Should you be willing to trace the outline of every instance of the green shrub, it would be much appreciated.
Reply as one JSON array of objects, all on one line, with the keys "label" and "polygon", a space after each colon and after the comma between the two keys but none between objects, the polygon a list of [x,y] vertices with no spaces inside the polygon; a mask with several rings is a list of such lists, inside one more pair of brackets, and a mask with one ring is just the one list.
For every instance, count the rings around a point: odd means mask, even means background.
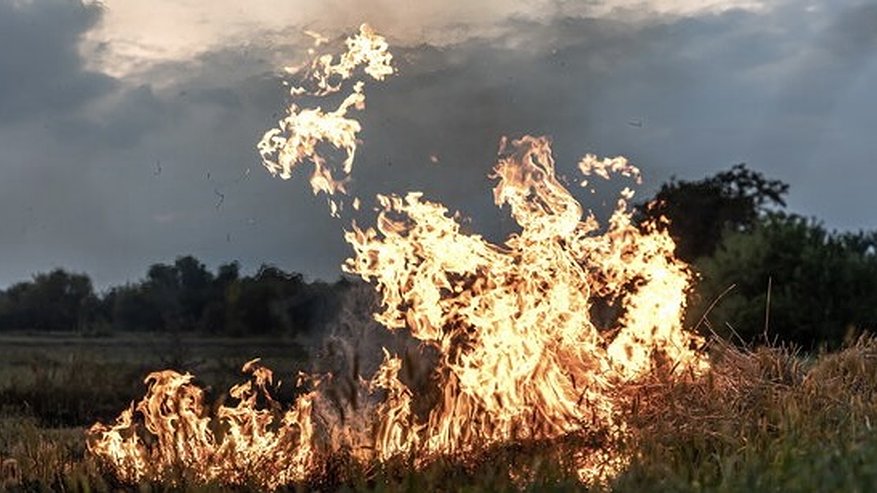
[{"label": "green shrub", "polygon": [[821,345],[836,347],[855,334],[877,327],[877,257],[875,253],[877,234],[832,234],[817,223],[798,216],[774,213],[764,216],[751,231],[727,231],[714,254],[700,259],[695,264],[701,278],[697,284],[688,315],[688,324],[698,325],[704,315],[707,328],[726,338],[740,337],[745,342],[756,340],[767,332],[768,339],[794,343],[810,349]]}]

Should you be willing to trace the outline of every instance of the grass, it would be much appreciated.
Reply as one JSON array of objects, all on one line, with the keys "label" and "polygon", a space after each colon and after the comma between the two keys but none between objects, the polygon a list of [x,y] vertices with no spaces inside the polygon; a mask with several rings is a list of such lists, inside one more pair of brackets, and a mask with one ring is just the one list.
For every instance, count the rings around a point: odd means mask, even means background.
[{"label": "grass", "polygon": [[877,341],[868,337],[838,352],[807,359],[787,348],[759,348],[753,351],[741,351],[722,344],[715,352],[713,370],[705,378],[678,384],[655,383],[653,388],[644,387],[638,399],[643,404],[633,411],[629,419],[637,435],[634,441],[637,456],[630,468],[615,482],[618,489],[633,491],[642,488],[660,491],[873,491],[877,486],[877,437],[871,425],[877,423]]},{"label": "grass", "polygon": [[[608,484],[594,490],[684,492],[816,491],[877,491],[877,340],[866,337],[838,352],[807,356],[785,347],[764,347],[745,351],[717,341],[712,346],[713,369],[703,377],[678,382],[658,375],[639,383],[628,396],[623,412],[631,430],[619,446],[633,458],[627,468]],[[179,340],[153,354],[148,350],[128,348],[135,340],[71,341],[0,340],[0,491],[114,491],[120,488],[138,491],[228,491],[220,485],[120,485],[86,454],[83,427],[104,411],[112,415],[144,392],[138,380],[180,346]],[[584,445],[581,438],[571,437],[549,443],[511,444],[462,461],[444,458],[415,473],[403,462],[386,464],[376,470],[362,470],[338,458],[320,479],[298,488],[328,491],[461,491],[586,491],[562,465],[564,457]],[[268,365],[284,364],[291,370],[302,361],[282,357],[293,350],[263,341],[229,343],[191,340],[181,368],[205,373],[204,382],[218,386],[240,379],[235,372],[209,360],[225,361],[231,369],[253,356],[249,351],[265,351]]]},{"label": "grass", "polygon": [[95,339],[63,335],[0,335],[0,415],[34,417],[43,427],[87,426],[97,420],[110,420],[132,401],[143,395],[146,389],[142,381],[149,371],[168,368],[195,374],[209,388],[223,391],[241,380],[240,367],[244,362],[257,357],[280,375],[293,375],[303,367],[304,352],[295,342],[273,339],[233,339],[185,337],[131,334]]}]

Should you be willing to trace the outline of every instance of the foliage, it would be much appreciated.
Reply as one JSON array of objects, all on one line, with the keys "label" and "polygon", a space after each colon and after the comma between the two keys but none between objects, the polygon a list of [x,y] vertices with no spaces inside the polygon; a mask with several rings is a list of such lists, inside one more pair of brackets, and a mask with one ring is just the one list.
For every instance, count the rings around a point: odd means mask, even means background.
[{"label": "foliage", "polygon": [[[840,234],[828,232],[818,223],[793,215],[776,213],[766,215],[749,231],[727,231],[713,256],[701,258],[695,265],[701,276],[689,315],[689,323],[695,326],[706,313],[704,321],[717,333],[728,338],[739,337],[747,342],[759,339],[766,330],[769,337],[811,348],[820,345],[838,346],[848,336],[877,326],[877,234],[853,233]],[[732,286],[731,290],[722,297],[723,292]],[[717,300],[711,311],[708,306]]]},{"label": "foliage", "polygon": [[87,275],[69,273],[61,269],[56,269],[48,273],[38,274],[29,282],[21,282],[13,285],[0,295],[0,326],[11,328],[25,328],[39,330],[50,330],[55,328],[72,329],[81,329],[89,323],[98,304],[98,299],[94,293],[91,281]]},{"label": "foliage", "polygon": [[658,224],[668,228],[677,245],[676,254],[693,265],[698,278],[690,296],[687,323],[707,333],[711,332],[739,343],[766,342],[765,335],[772,340],[794,343],[809,349],[822,345],[837,347],[847,338],[864,331],[877,329],[877,233],[832,233],[817,222],[775,210],[785,206],[784,198],[789,188],[787,184],[769,178],[740,164],[718,174],[696,181],[671,181],[663,185],[652,202],[640,206],[640,219],[659,220]]},{"label": "foliage", "polygon": [[327,318],[337,309],[338,301],[350,284],[346,279],[330,284],[322,282],[305,282],[302,275],[288,273],[276,267],[264,265],[253,276],[241,276],[239,265],[235,263],[220,265],[215,274],[192,256],[177,257],[173,264],[155,264],[149,267],[144,280],[112,288],[102,295],[95,294],[89,277],[83,274],[71,274],[61,269],[34,276],[33,280],[19,283],[0,293],[0,330],[55,331],[72,331],[88,334],[101,334],[109,330],[126,331],[196,332],[215,334],[252,335],[273,334],[294,335],[306,333],[326,322]]},{"label": "foliage", "polygon": [[783,197],[788,191],[788,185],[778,180],[767,179],[760,173],[749,169],[743,164],[738,164],[730,169],[698,181],[678,181],[674,178],[663,185],[651,201],[638,207],[643,219],[665,218],[669,220],[669,230],[677,245],[676,253],[683,260],[691,262],[700,257],[713,254],[725,230],[746,231],[752,228],[760,216],[774,206],[786,206]]}]

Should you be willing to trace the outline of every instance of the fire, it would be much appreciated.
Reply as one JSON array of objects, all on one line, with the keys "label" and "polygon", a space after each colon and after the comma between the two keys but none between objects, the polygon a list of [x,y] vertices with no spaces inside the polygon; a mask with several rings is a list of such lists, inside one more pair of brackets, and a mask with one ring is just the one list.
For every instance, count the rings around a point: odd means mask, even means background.
[{"label": "fire", "polygon": [[[634,192],[625,188],[605,226],[559,182],[548,138],[527,136],[502,143],[493,175],[495,205],[507,209],[521,230],[498,245],[461,230],[460,224],[444,205],[425,199],[421,192],[377,196],[378,216],[374,228],[354,227],[344,235],[354,252],[342,268],[374,285],[382,302],[374,318],[389,330],[404,330],[437,355],[432,373],[438,396],[425,413],[416,404],[424,399],[400,377],[404,359],[385,349],[383,362],[370,380],[362,380],[344,420],[328,412],[320,377],[305,377],[312,387],[285,410],[268,395],[273,375],[254,361],[244,366],[253,379],[230,390],[237,406],[219,406],[212,415],[204,405],[202,390],[192,383],[193,376],[167,371],[150,374],[146,398],[122,413],[114,425],[95,424],[89,431],[89,449],[125,481],[173,480],[172,471],[198,481],[258,485],[269,490],[319,474],[328,458],[341,453],[366,466],[405,456],[418,468],[441,456],[463,456],[510,442],[550,440],[592,433],[623,437],[626,427],[620,412],[626,388],[656,369],[671,375],[698,374],[708,367],[700,338],[684,330],[681,321],[691,272],[674,255],[673,239],[655,225],[634,225],[629,202]],[[291,106],[288,116],[258,144],[268,170],[287,179],[298,164],[309,161],[316,166],[310,180],[314,193],[346,193],[346,177],[351,172],[360,124],[346,116],[349,109],[364,105],[363,81],[358,80],[340,106],[333,112]],[[317,97],[339,92],[358,67],[378,81],[394,72],[385,40],[364,26],[358,35],[347,40],[348,52],[335,63],[330,55],[316,59],[310,72]],[[608,441],[602,449],[578,451],[571,459],[585,481],[610,476],[627,460]],[[615,173],[639,182],[641,172],[623,158],[601,160],[589,154],[578,165],[583,174],[608,178]],[[343,179],[336,179],[316,146],[324,141],[345,152]],[[341,209],[332,201],[331,214]]]},{"label": "fire", "polygon": [[[350,92],[333,111],[325,111],[320,107],[303,109],[293,103],[288,109],[288,115],[278,122],[278,126],[266,132],[257,146],[265,166],[271,173],[285,179],[291,178],[293,170],[302,163],[311,162],[315,166],[310,181],[314,193],[325,193],[329,195],[346,192],[347,177],[351,173],[357,147],[357,135],[361,130],[360,123],[347,115],[351,110],[364,110],[366,100],[363,91],[363,81],[357,81]],[[386,40],[377,34],[367,25],[363,23],[358,34],[345,40],[348,50],[336,61],[332,55],[319,56],[311,65],[307,79],[314,87],[294,86],[290,89],[291,96],[309,95],[318,97],[330,95],[341,91],[343,82],[351,78],[360,66],[364,67],[365,74],[379,81],[393,74],[392,59]],[[329,162],[317,151],[320,143],[327,143],[344,151],[346,156],[343,162],[343,177],[335,179]],[[337,216],[340,211],[341,203],[330,198],[331,215]],[[317,46],[325,42],[325,38],[309,33],[313,37]]]},{"label": "fire", "polygon": [[[424,200],[421,193],[378,197],[382,209],[375,229],[354,229],[345,236],[356,252],[344,268],[375,284],[384,301],[376,320],[390,329],[409,329],[412,336],[435,348],[441,356],[437,371],[443,399],[422,424],[413,419],[407,393],[390,392],[402,397],[387,411],[410,420],[400,425],[407,432],[403,441],[398,432],[378,446],[387,455],[414,453],[418,456],[458,453],[519,439],[550,439],[582,430],[582,423],[600,423],[599,428],[618,429],[613,391],[662,363],[678,370],[702,370],[707,362],[696,349],[702,342],[680,326],[689,276],[686,266],[674,258],[672,239],[652,227],[643,233],[631,223],[627,200],[621,197],[604,233],[593,214],[584,218],[581,204],[558,182],[547,138],[526,137],[503,145],[494,176],[499,180],[493,192],[497,206],[507,206],[522,230],[501,245],[494,245],[477,236],[464,234],[444,206]],[[594,297],[610,300],[625,310],[610,331],[601,331],[591,319]],[[378,380],[384,388],[395,389],[399,381],[391,377],[399,359],[388,356]]]},{"label": "fire", "polygon": [[[219,406],[212,420],[205,408],[203,390],[192,383],[193,376],[168,370],[151,373],[145,380],[149,388],[147,396],[136,405],[122,412],[114,425],[108,426],[97,424],[90,429],[89,450],[111,464],[121,481],[136,482],[144,478],[174,483],[181,471],[198,482],[218,481],[229,484],[244,484],[251,480],[251,471],[258,470],[265,479],[259,484],[271,488],[300,479],[311,469],[313,432],[311,416],[311,400],[306,394],[300,397],[293,408],[285,412],[279,420],[275,416],[274,403],[267,390],[273,379],[272,372],[254,360],[244,365],[243,370],[252,374],[253,380],[230,389],[230,395],[239,401],[235,407]],[[149,436],[149,441],[140,439],[134,417],[135,411],[144,417],[143,425]],[[257,408],[256,401],[260,396],[268,401],[269,409]]]}]

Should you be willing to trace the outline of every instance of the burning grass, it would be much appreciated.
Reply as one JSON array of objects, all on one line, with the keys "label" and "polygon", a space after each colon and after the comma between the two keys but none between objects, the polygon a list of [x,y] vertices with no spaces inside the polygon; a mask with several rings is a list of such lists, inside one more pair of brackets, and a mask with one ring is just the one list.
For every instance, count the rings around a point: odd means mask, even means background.
[{"label": "burning grass", "polygon": [[[605,225],[573,196],[558,176],[548,137],[503,138],[492,174],[494,203],[509,213],[519,229],[499,243],[462,230],[460,217],[418,191],[376,196],[374,227],[352,226],[344,235],[353,252],[342,268],[372,285],[380,301],[359,323],[374,318],[386,331],[406,333],[429,357],[427,390],[403,378],[404,356],[384,346],[374,352],[384,357],[374,372],[357,373],[340,406],[332,387],[335,371],[299,376],[302,392],[286,406],[271,398],[273,374],[254,361],[243,366],[253,379],[230,389],[234,404],[209,407],[191,375],[162,370],[148,375],[148,394],[111,423],[96,423],[89,431],[89,449],[124,482],[149,480],[172,483],[178,469],[199,483],[254,484],[268,490],[325,476],[339,456],[367,471],[402,462],[412,472],[444,460],[479,463],[482,455],[507,448],[552,443],[558,454],[550,460],[589,485],[603,484],[624,469],[631,455],[619,445],[629,436],[623,408],[633,386],[657,373],[679,381],[697,377],[709,367],[700,336],[684,329],[681,322],[692,271],[674,255],[674,240],[654,222],[635,225],[629,203],[635,192],[625,187]],[[292,86],[287,114],[257,145],[267,170],[288,179],[298,167],[312,165],[311,189],[329,197],[329,214],[339,216],[345,209],[361,124],[350,113],[365,110],[364,84],[368,78],[379,81],[395,73],[386,40],[365,25],[346,41],[346,54],[320,56],[310,65],[303,84]],[[585,177],[617,174],[640,183],[640,171],[621,157],[602,160],[587,154],[578,165]],[[299,105],[302,94],[315,98],[348,94],[335,112]],[[591,310],[600,299],[618,311],[605,326],[595,320]],[[328,147],[345,155],[339,171],[323,151]],[[514,474],[516,481],[526,481],[530,474],[525,468]]]},{"label": "burning grass", "polygon": [[[839,378],[821,363],[805,371],[794,354],[779,349],[744,352],[716,343],[708,355],[702,338],[681,324],[692,271],[674,255],[675,243],[657,222],[635,223],[629,203],[635,192],[625,187],[605,225],[573,196],[557,175],[548,137],[503,138],[493,172],[495,205],[508,211],[519,229],[499,244],[462,231],[458,215],[419,192],[376,196],[374,227],[353,226],[343,235],[354,251],[342,268],[372,285],[380,300],[369,315],[386,330],[406,333],[428,363],[424,385],[405,377],[406,357],[393,348],[381,347],[382,360],[373,372],[354,372],[348,386],[340,386],[336,371],[299,376],[300,395],[285,404],[272,398],[273,374],[253,360],[243,367],[252,379],[230,389],[231,403],[210,404],[192,376],[165,370],[149,374],[147,395],[109,424],[97,423],[88,431],[88,449],[124,485],[147,481],[173,486],[217,484],[271,490],[293,485],[332,490],[347,487],[410,489],[412,478],[439,478],[428,489],[460,489],[487,478],[491,490],[557,487],[604,489],[623,484],[646,486],[675,478],[669,472],[654,477],[652,468],[668,462],[710,465],[717,456],[721,468],[729,468],[751,447],[772,451],[771,435],[796,436],[804,422],[837,431],[844,423],[818,422],[803,409],[815,404],[825,413],[864,419],[870,431],[870,417],[839,401],[843,410],[833,411],[832,402],[816,402],[825,390],[812,381]],[[288,179],[295,168],[312,164],[311,189],[329,196],[330,214],[339,217],[345,210],[360,125],[349,113],[365,110],[365,74],[378,81],[396,72],[385,40],[365,25],[346,42],[348,51],[339,58],[324,54],[311,65],[304,84],[293,87],[287,115],[257,145],[267,170]],[[618,174],[639,182],[640,172],[622,157],[601,160],[589,154],[578,165],[585,177]],[[300,107],[296,98],[304,94],[317,98],[340,93],[348,94],[336,111]],[[322,151],[326,145],[345,155],[340,173]],[[616,314],[601,320],[593,312],[602,302]],[[866,355],[874,344],[870,339],[850,349]],[[706,484],[688,477],[685,485]]]},{"label": "burning grass", "polygon": [[[871,425],[877,421],[877,339],[864,338],[840,351],[811,357],[783,347],[763,347],[745,351],[715,340],[711,344],[712,367],[699,378],[684,380],[666,378],[656,374],[638,384],[623,408],[629,428],[623,443],[613,444],[630,451],[632,458],[627,468],[607,485],[594,488],[621,491],[871,491],[877,482],[877,439]],[[542,441],[519,441],[484,450],[476,457],[443,457],[415,471],[401,458],[368,469],[340,455],[331,459],[321,475],[287,488],[356,491],[578,491],[586,489],[562,461],[571,451],[600,446],[603,438],[578,436]],[[83,429],[47,429],[31,418],[7,416],[0,420],[0,462],[4,463],[0,489],[109,491],[122,486],[148,491],[226,491],[226,486],[197,483],[180,472],[173,482],[123,485],[85,453]],[[243,485],[239,491],[260,489]]]}]

